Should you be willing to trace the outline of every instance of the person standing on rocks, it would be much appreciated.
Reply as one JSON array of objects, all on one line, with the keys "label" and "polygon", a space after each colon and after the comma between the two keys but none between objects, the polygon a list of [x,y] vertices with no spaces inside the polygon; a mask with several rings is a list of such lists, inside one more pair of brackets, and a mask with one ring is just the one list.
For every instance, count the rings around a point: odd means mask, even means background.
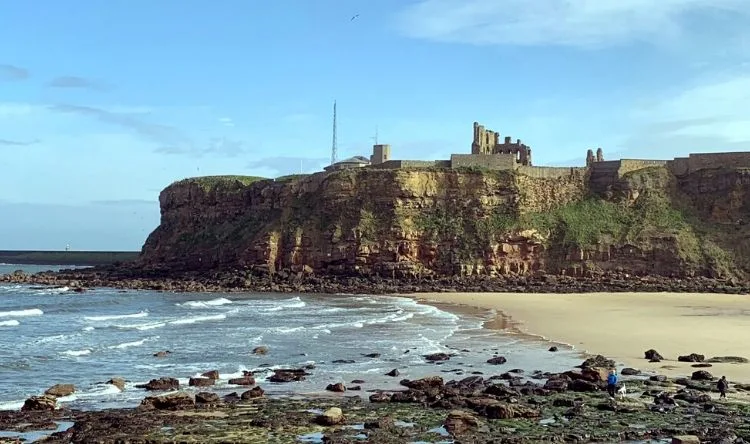
[{"label": "person standing on rocks", "polygon": [[610,397],[615,398],[617,387],[618,377],[614,369],[610,371],[607,380],[607,391]]},{"label": "person standing on rocks", "polygon": [[726,399],[726,392],[728,389],[729,384],[726,378],[726,376],[722,376],[720,380],[718,381],[717,386],[718,391],[719,389],[720,395],[720,399]]}]

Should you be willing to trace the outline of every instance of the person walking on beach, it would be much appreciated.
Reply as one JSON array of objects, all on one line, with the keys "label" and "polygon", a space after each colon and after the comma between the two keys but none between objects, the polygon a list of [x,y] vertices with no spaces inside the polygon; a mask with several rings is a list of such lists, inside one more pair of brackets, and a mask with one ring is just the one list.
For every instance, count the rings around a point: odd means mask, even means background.
[{"label": "person walking on beach", "polygon": [[615,369],[610,370],[607,380],[607,390],[610,397],[615,398],[617,387],[618,378]]},{"label": "person walking on beach", "polygon": [[720,395],[720,399],[726,399],[726,392],[728,388],[729,385],[726,376],[722,376],[720,380],[718,381],[717,386],[718,391],[719,389]]}]

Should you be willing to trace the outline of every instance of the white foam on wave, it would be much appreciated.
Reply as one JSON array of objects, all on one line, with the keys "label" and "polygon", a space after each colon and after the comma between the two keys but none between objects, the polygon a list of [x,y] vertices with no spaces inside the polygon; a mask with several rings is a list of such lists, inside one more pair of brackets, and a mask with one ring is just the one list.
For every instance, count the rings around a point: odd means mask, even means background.
[{"label": "white foam on wave", "polygon": [[95,327],[91,326],[88,326],[83,328],[83,331],[91,331],[95,330]]},{"label": "white foam on wave", "polygon": [[29,309],[19,310],[0,312],[0,317],[19,317],[36,316],[40,316],[44,314],[43,311],[37,308]]},{"label": "white foam on wave", "polygon": [[193,308],[206,308],[219,307],[223,305],[232,304],[232,301],[223,297],[210,300],[202,301],[188,301],[181,304],[179,303],[175,305],[179,306]]},{"label": "white foam on wave", "polygon": [[70,291],[70,287],[65,286],[61,287],[54,287],[42,289],[35,290],[35,294],[39,295],[62,294],[67,292]]},{"label": "white foam on wave", "polygon": [[139,324],[129,325],[117,325],[116,328],[127,329],[135,329],[141,331],[149,330],[159,328],[166,326],[166,322],[154,322],[150,323]]},{"label": "white foam on wave", "polygon": [[90,316],[84,317],[84,320],[91,321],[103,321],[120,319],[139,318],[148,317],[149,315],[148,311],[142,311],[137,313],[132,314],[116,315]]},{"label": "white foam on wave", "polygon": [[89,349],[85,349],[81,350],[67,350],[61,353],[61,354],[69,356],[76,357],[83,356],[91,354],[92,351]]},{"label": "white foam on wave", "polygon": [[271,307],[258,309],[259,312],[276,312],[281,311],[285,309],[302,308],[306,306],[306,302],[302,301],[300,297],[296,297],[290,299],[278,301],[263,301],[264,306],[265,304],[274,305]]},{"label": "white foam on wave", "polygon": [[149,341],[158,339],[160,337],[158,336],[154,336],[156,337],[146,338],[136,341],[123,343],[116,345],[107,347],[110,349],[123,349],[140,346],[145,344],[145,343]]},{"label": "white foam on wave", "polygon": [[213,321],[220,321],[226,319],[226,314],[218,314],[220,315],[203,316],[181,319],[169,322],[169,324],[174,325],[183,325],[192,324],[200,322]]},{"label": "white foam on wave", "polygon": [[8,320],[6,321],[0,321],[0,327],[11,327],[20,325],[19,321],[17,320]]},{"label": "white foam on wave", "polygon": [[14,400],[16,401],[0,402],[0,411],[16,411],[21,409],[25,402],[25,400]]},{"label": "white foam on wave", "polygon": [[299,327],[277,327],[269,329],[269,332],[283,334],[287,334],[305,330],[305,327],[301,326],[297,326]]}]

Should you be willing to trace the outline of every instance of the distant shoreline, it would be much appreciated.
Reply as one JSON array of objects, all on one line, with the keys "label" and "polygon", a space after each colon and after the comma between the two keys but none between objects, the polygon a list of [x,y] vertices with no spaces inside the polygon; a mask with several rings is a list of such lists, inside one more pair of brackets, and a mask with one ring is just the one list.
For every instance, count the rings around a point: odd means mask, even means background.
[{"label": "distant shoreline", "polygon": [[49,251],[14,250],[0,250],[0,263],[12,265],[59,265],[82,266],[90,266],[111,265],[120,262],[128,262],[134,260],[138,257],[139,252],[135,251]]}]

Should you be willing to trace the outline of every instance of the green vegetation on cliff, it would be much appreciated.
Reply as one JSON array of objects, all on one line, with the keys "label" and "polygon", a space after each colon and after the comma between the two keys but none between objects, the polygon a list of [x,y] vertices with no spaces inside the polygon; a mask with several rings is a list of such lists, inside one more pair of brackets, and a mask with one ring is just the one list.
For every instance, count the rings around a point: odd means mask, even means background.
[{"label": "green vegetation on cliff", "polygon": [[254,176],[230,175],[220,175],[216,176],[206,176],[187,178],[174,183],[173,185],[183,185],[196,184],[206,191],[216,188],[217,186],[228,185],[239,185],[246,186],[262,180],[269,180],[266,178]]}]

